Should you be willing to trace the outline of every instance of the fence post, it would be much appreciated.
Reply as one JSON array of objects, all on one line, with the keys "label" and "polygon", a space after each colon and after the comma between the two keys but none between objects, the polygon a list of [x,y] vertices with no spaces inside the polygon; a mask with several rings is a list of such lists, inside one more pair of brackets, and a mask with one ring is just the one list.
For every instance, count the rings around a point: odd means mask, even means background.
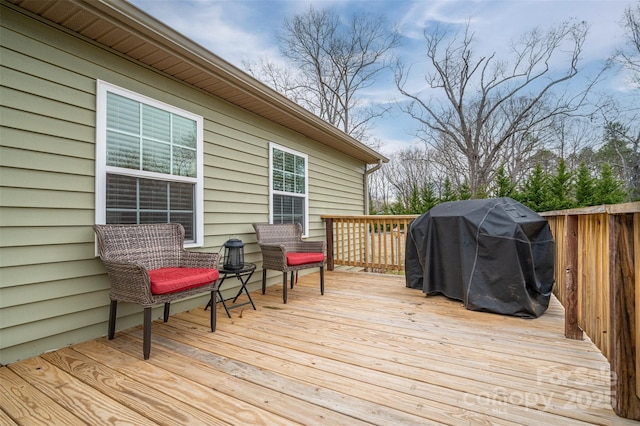
[{"label": "fence post", "polygon": [[634,257],[635,287],[635,349],[636,361],[635,359],[636,382],[636,396],[640,399],[640,315],[640,212],[638,212],[633,214],[633,225],[632,229],[634,237],[633,236]]},{"label": "fence post", "polygon": [[635,317],[639,312],[635,304],[636,290],[635,277],[638,265],[634,265],[635,261],[634,251],[640,249],[634,246],[634,215],[628,214],[610,214],[608,222],[609,226],[609,270],[610,292],[610,335],[611,395],[612,406],[616,414],[629,419],[640,420],[640,399],[636,392],[636,385],[638,373],[636,369],[636,354],[638,350],[635,328]]},{"label": "fence post", "polygon": [[[565,215],[564,261],[565,279],[565,295],[564,299],[565,315],[565,336],[570,339],[583,340],[583,331],[578,324],[578,293],[577,289],[578,283],[578,242],[577,238],[578,232],[578,215]],[[562,265],[557,266],[562,267]]]},{"label": "fence post", "polygon": [[325,218],[326,235],[327,253],[327,271],[334,271],[334,251],[333,228],[333,218]]}]

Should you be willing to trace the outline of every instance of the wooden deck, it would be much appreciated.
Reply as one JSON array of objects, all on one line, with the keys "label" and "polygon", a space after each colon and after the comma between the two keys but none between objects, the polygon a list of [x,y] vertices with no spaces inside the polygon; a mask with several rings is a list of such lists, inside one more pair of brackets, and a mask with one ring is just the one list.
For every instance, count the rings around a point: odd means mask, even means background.
[{"label": "wooden deck", "polygon": [[610,406],[609,364],[591,342],[564,339],[563,310],[555,298],[548,312],[539,319],[531,320],[467,311],[460,303],[441,297],[425,297],[421,291],[405,288],[403,277],[335,271],[326,273],[326,294],[320,297],[317,273],[305,276],[289,294],[289,303],[283,306],[281,285],[269,288],[266,296],[252,292],[258,309],[234,309],[230,320],[219,305],[217,332],[208,332],[208,315],[201,308],[171,317],[168,323],[154,322],[150,360],[142,361],[141,328],[120,331],[112,342],[103,337],[0,368],[0,424],[89,424],[248,425],[311,424],[334,425],[518,424],[545,425],[598,424],[638,424],[615,416]]}]

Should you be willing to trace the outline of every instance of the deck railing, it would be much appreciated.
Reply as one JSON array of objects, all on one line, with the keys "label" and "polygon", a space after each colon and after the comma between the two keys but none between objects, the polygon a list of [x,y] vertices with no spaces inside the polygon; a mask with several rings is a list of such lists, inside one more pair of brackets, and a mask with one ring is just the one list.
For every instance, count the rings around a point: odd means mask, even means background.
[{"label": "deck railing", "polygon": [[326,226],[327,250],[327,266],[330,271],[337,265],[361,267],[368,271],[388,272],[404,270],[405,249],[408,226],[419,215],[360,215],[356,216],[323,216]]},{"label": "deck railing", "polygon": [[[583,330],[611,363],[611,401],[615,412],[622,417],[640,420],[640,310],[636,311],[640,304],[640,202],[632,203],[541,213],[549,222],[556,244],[556,260],[554,293],[565,307],[565,334],[568,338],[583,339]],[[327,254],[327,267],[330,271],[337,265],[355,266],[378,272],[403,271],[407,231],[410,223],[417,215],[400,216],[322,216],[326,224]]]},{"label": "deck railing", "polygon": [[613,410],[622,417],[640,420],[640,345],[640,288],[640,202],[542,213],[549,223],[556,242],[556,270],[554,292],[565,308],[565,335],[569,338],[581,339],[583,330],[609,361],[611,366],[611,394]]}]

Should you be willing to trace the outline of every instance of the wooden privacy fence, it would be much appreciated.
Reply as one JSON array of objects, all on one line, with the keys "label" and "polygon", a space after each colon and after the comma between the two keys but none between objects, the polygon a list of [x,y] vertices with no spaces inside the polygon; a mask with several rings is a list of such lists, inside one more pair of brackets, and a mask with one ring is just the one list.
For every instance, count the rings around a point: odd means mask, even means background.
[{"label": "wooden privacy fence", "polygon": [[549,223],[556,242],[556,269],[554,293],[565,307],[565,334],[568,338],[581,339],[583,330],[611,363],[611,398],[614,411],[622,417],[640,420],[640,313],[637,309],[640,305],[640,202],[631,203],[542,213]]},{"label": "wooden privacy fence", "polygon": [[359,215],[355,216],[322,216],[326,224],[327,254],[327,267],[330,271],[337,265],[362,267],[369,271],[404,271],[404,266],[406,239],[409,223],[419,215]]}]

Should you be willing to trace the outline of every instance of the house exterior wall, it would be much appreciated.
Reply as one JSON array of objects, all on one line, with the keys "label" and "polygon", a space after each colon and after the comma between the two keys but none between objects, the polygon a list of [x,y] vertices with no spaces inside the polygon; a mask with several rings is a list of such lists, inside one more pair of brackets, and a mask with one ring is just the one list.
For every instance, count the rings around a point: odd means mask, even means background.
[{"label": "house exterior wall", "polygon": [[[250,223],[268,221],[269,141],[307,154],[309,159],[309,239],[324,239],[323,214],[362,214],[364,210],[363,177],[365,164],[287,129],[164,75],[60,29],[49,23],[0,6],[2,17],[0,24],[0,310],[0,364],[6,364],[64,346],[105,335],[107,330],[109,282],[99,259],[95,257],[94,233],[95,199],[96,80],[100,79],[204,117],[204,207],[205,235],[203,251],[217,251],[229,237],[241,238],[245,243],[245,260],[258,263],[262,260]],[[142,323],[141,307],[122,303],[118,310],[117,330]],[[172,304],[172,313],[205,305],[206,295]],[[271,283],[281,283],[280,274],[269,274]],[[260,274],[255,274],[250,289],[258,288]],[[159,307],[154,313],[154,318],[162,316]]]}]

